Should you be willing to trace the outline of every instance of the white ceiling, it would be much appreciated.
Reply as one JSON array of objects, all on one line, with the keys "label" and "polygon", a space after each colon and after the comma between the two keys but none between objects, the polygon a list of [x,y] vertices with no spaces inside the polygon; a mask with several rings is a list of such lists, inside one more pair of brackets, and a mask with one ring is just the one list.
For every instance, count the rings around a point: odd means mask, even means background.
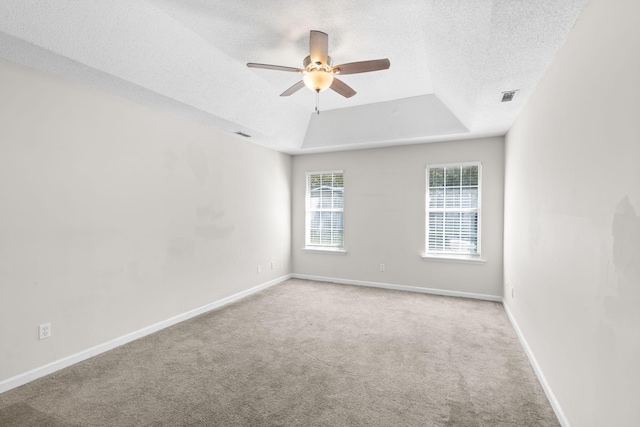
[{"label": "white ceiling", "polygon": [[[250,135],[252,142],[294,154],[499,135],[505,134],[586,4],[587,0],[405,0],[394,2],[382,0],[274,0],[267,2],[244,0],[109,0],[3,0],[0,4],[0,57],[112,93],[160,110],[176,114],[231,134],[239,130]],[[388,57],[392,66],[387,70],[340,77],[359,93],[348,100],[330,90],[320,93],[320,115],[314,114],[315,94],[305,88],[286,98],[278,95],[301,78],[299,74],[246,68],[247,61],[297,67],[308,53],[309,29],[329,33],[329,53],[335,64]],[[512,102],[501,103],[502,91],[519,90]]]}]

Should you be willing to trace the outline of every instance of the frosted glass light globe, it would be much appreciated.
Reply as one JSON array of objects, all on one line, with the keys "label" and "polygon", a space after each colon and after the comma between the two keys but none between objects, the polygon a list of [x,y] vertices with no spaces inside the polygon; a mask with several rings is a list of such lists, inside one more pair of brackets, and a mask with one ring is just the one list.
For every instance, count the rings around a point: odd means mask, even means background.
[{"label": "frosted glass light globe", "polygon": [[330,73],[323,70],[314,70],[310,71],[304,71],[303,81],[306,87],[313,91],[319,92],[328,89],[331,85],[333,81],[333,74]]}]

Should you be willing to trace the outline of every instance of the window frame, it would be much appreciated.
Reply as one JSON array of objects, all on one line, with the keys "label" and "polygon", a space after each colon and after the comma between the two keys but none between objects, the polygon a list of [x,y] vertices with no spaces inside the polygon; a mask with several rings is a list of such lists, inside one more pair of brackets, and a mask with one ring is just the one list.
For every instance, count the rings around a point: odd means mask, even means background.
[{"label": "window frame", "polygon": [[[305,247],[302,249],[307,252],[314,252],[331,253],[346,254],[346,250],[344,248],[345,239],[344,230],[344,197],[345,187],[344,183],[345,175],[344,170],[323,170],[319,171],[307,171],[305,174]],[[310,181],[310,177],[314,175],[327,175],[330,174],[342,174],[343,186],[343,201],[341,209],[335,209],[333,206],[328,212],[342,212],[342,245],[331,245],[315,244],[311,243],[311,217],[312,212],[324,211],[328,210],[321,210],[311,209]]]},{"label": "window frame", "polygon": [[[437,260],[484,263],[486,261],[482,257],[482,161],[474,161],[472,162],[461,162],[434,164],[427,164],[425,170],[425,251],[421,258],[427,260]],[[430,230],[429,217],[431,212],[463,212],[463,208],[439,208],[436,210],[430,207],[430,170],[440,168],[462,168],[470,166],[478,166],[478,181],[477,185],[478,193],[478,203],[477,208],[465,211],[477,212],[477,234],[476,253],[459,252],[451,251],[433,251],[429,249],[429,240]]]}]

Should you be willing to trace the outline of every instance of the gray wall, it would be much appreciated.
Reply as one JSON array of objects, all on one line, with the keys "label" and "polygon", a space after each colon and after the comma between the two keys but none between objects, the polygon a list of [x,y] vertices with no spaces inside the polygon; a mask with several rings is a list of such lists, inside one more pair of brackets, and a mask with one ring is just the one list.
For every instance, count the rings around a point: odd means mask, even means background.
[{"label": "gray wall", "polygon": [[568,421],[575,426],[640,426],[640,24],[640,3],[636,0],[591,0],[589,4],[506,138],[505,213],[505,271],[506,301]]},{"label": "gray wall", "polygon": [[[0,381],[290,273],[291,157],[137,105],[0,60],[0,288]],[[37,341],[37,324],[52,322],[52,338]],[[257,274],[257,265],[262,265],[262,274]]]},{"label": "gray wall", "polygon": [[[502,296],[502,279],[504,138],[497,137],[482,139],[297,156],[293,160],[293,196],[292,253],[294,270],[296,274],[351,280],[438,289],[496,296]],[[425,173],[427,164],[481,161],[483,166],[482,205],[482,256],[487,262],[481,265],[438,261],[426,261],[420,258],[425,250]],[[304,229],[305,171],[344,170],[345,188],[345,255],[304,252]],[[381,273],[378,266],[385,263],[386,271]]]}]

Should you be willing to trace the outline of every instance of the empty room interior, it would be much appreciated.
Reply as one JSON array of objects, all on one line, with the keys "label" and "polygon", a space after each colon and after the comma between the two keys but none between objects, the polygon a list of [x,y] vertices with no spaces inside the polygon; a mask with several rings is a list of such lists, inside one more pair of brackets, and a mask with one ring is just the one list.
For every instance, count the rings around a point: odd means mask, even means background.
[{"label": "empty room interior", "polygon": [[0,425],[503,425],[640,426],[640,2],[633,0],[327,1],[225,2],[212,0],[76,1],[7,0],[0,3]]}]

